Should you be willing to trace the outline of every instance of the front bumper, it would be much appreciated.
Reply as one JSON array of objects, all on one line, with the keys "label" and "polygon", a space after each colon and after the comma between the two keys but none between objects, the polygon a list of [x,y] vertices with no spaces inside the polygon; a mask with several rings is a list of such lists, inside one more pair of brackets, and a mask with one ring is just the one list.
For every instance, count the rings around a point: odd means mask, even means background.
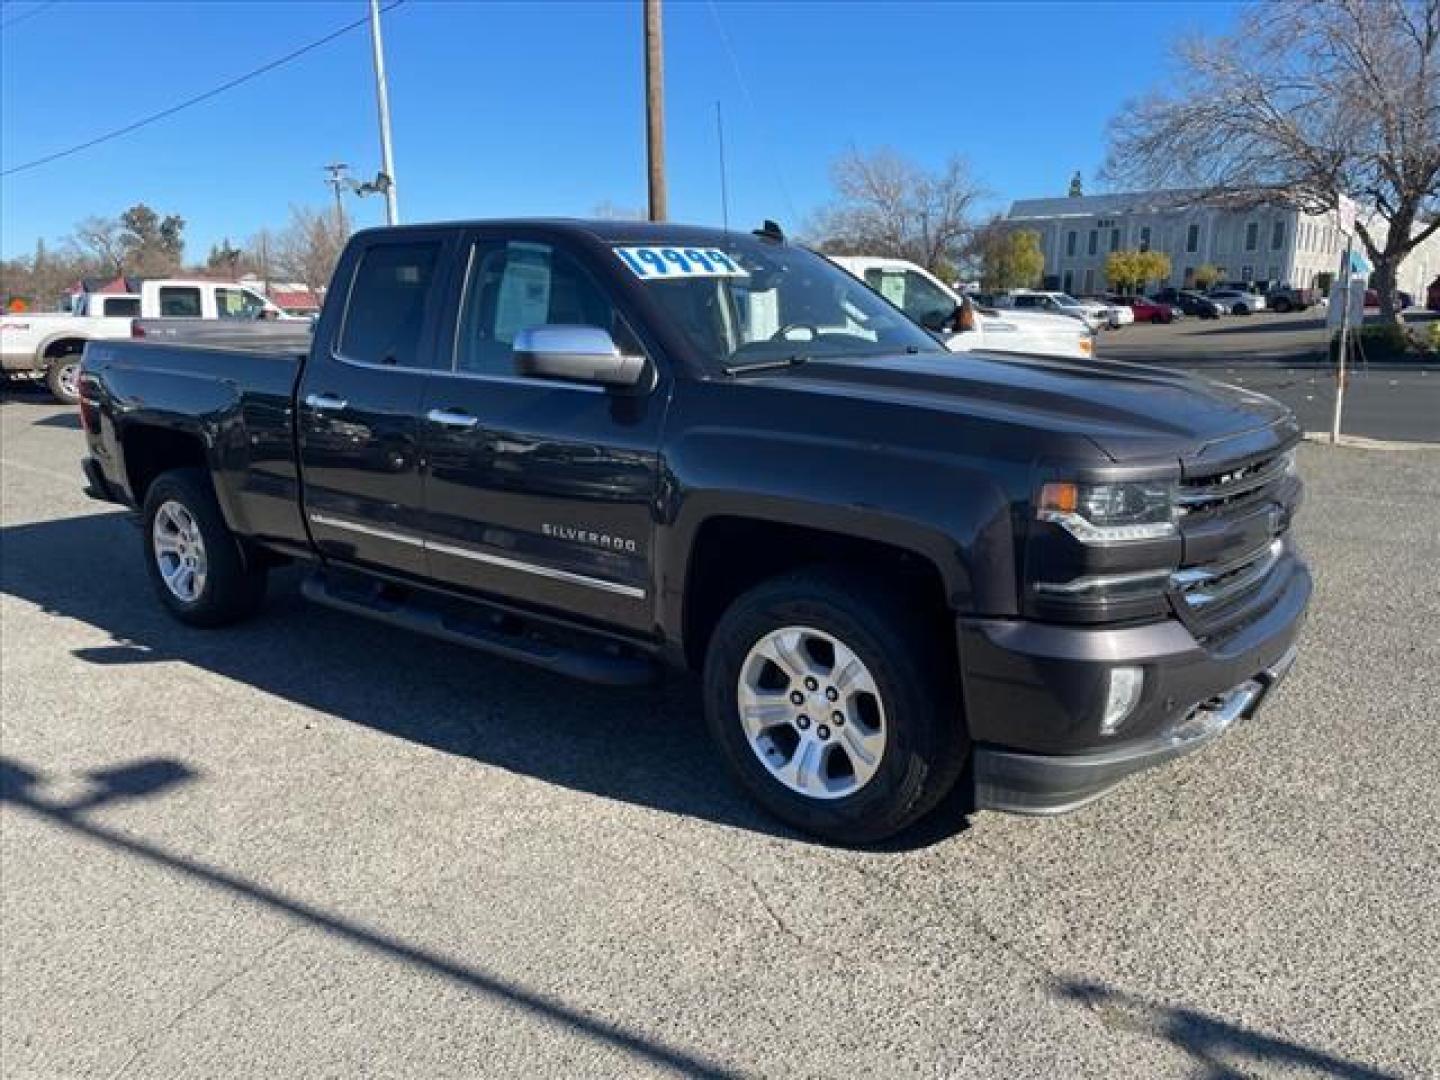
[{"label": "front bumper", "polygon": [[[1199,642],[1176,620],[1138,627],[1100,629],[990,620],[960,620],[960,641],[967,713],[973,741],[976,807],[1032,814],[1064,813],[1097,798],[1127,776],[1199,749],[1260,709],[1293,664],[1312,588],[1309,570],[1296,558],[1285,567],[1288,577],[1267,611],[1221,642]],[[1146,674],[1140,701],[1113,736],[1102,735],[1099,726],[1111,669],[1119,666],[1140,666]]]}]

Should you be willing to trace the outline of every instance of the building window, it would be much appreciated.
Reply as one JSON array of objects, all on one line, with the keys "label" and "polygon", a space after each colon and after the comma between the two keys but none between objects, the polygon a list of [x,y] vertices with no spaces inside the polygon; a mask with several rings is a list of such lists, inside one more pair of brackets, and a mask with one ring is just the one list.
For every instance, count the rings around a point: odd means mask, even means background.
[{"label": "building window", "polygon": [[1112,227],[1110,237],[1110,252],[1119,252],[1121,240],[1121,229]]},{"label": "building window", "polygon": [[1279,266],[1275,264],[1271,264],[1269,268],[1269,279],[1274,283],[1279,283],[1280,274],[1280,270]]},{"label": "building window", "polygon": [[1193,266],[1186,266],[1183,273],[1182,282],[1187,288],[1193,286],[1195,269]]},{"label": "building window", "polygon": [[[1062,290],[1067,293],[1071,292],[1073,288],[1073,272],[1067,269],[1063,276]],[[1072,233],[1072,237],[1075,235]]]},{"label": "building window", "polygon": [[1142,251],[1149,251],[1151,244],[1151,228],[1147,226],[1141,227],[1140,232],[1139,249]]},{"label": "building window", "polygon": [[1249,222],[1246,227],[1245,250],[1252,251],[1256,249],[1258,242],[1258,223],[1254,222]]},{"label": "building window", "polygon": [[1193,253],[1198,251],[1199,232],[1199,228],[1198,224],[1193,223],[1188,226],[1186,245],[1186,253]]},{"label": "building window", "polygon": [[1091,229],[1088,235],[1088,254],[1093,256],[1097,254],[1098,248],[1098,231]]},{"label": "building window", "polygon": [[1241,279],[1245,282],[1251,282],[1254,278],[1254,271],[1252,265],[1243,265],[1241,273]]},{"label": "building window", "polygon": [[1285,225],[1283,221],[1275,221],[1272,226],[1272,231],[1271,244],[1272,250],[1279,250],[1284,246],[1285,240]]},{"label": "building window", "polygon": [[1088,295],[1094,292],[1094,278],[1095,272],[1093,266],[1085,270],[1085,277],[1084,292]]},{"label": "building window", "polygon": [[1077,248],[1077,232],[1072,230],[1067,233],[1066,246],[1066,255],[1070,257],[1075,256]]}]

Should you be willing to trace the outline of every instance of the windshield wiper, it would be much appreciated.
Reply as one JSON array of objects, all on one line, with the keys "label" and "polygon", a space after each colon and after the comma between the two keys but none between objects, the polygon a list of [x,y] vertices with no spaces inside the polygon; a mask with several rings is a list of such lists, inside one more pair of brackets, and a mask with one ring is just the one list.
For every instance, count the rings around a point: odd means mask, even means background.
[{"label": "windshield wiper", "polygon": [[728,376],[735,377],[751,373],[797,367],[807,362],[810,358],[809,354],[798,353],[785,357],[756,361],[740,364],[723,366],[722,371]]}]

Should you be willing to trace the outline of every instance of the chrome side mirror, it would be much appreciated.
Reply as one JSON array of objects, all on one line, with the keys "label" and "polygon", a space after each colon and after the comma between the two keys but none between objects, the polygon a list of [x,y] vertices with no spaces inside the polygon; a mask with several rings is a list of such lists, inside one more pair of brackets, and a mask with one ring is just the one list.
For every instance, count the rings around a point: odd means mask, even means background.
[{"label": "chrome side mirror", "polygon": [[592,383],[616,387],[633,387],[640,383],[645,371],[645,356],[623,354],[606,330],[594,326],[557,324],[531,327],[520,330],[513,340],[513,354],[516,370],[526,376]]}]

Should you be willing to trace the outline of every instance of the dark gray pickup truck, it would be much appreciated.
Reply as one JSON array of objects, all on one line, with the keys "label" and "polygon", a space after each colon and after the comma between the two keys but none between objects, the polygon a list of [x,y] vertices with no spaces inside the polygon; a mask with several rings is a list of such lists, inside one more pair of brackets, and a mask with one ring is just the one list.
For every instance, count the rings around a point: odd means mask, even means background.
[{"label": "dark gray pickup truck", "polygon": [[1201,746],[1256,710],[1290,666],[1312,586],[1289,529],[1300,498],[1294,417],[1266,397],[1146,367],[951,353],[862,283],[768,227],[751,235],[640,222],[494,221],[372,230],[351,239],[308,348],[238,349],[133,341],[91,342],[80,377],[90,493],[142,510],[145,559],[161,601],[184,622],[216,627],[256,610],[271,566],[303,559],[308,597],[325,604],[581,678],[619,684],[646,681],[664,664],[702,670],[706,717],[726,763],[750,794],[787,822],[840,843],[874,842],[916,821],[964,777],[978,807],[1042,813],[1074,809],[1131,773]]}]

